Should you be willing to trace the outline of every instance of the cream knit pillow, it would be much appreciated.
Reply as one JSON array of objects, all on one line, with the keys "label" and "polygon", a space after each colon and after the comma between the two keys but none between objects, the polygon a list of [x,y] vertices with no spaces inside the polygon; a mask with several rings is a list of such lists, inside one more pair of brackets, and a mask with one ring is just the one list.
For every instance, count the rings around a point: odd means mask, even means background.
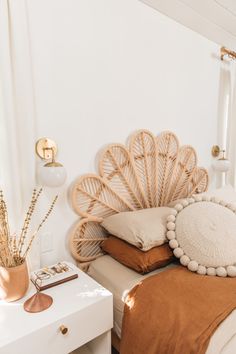
[{"label": "cream knit pillow", "polygon": [[236,277],[236,206],[219,200],[215,197],[201,196],[194,196],[196,197],[185,199],[178,203],[167,218],[167,238],[175,256],[180,259],[181,264],[185,266],[190,270],[201,274]]}]

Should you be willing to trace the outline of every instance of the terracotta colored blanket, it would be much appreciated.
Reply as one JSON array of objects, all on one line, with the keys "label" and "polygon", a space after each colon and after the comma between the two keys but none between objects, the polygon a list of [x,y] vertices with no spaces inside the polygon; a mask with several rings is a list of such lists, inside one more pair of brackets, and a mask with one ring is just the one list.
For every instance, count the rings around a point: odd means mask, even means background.
[{"label": "terracotta colored blanket", "polygon": [[130,292],[125,306],[120,349],[120,354],[202,354],[206,352],[210,338],[218,326],[236,307],[236,278],[223,278],[198,275],[189,271],[183,267],[179,266],[147,278],[134,288]]}]

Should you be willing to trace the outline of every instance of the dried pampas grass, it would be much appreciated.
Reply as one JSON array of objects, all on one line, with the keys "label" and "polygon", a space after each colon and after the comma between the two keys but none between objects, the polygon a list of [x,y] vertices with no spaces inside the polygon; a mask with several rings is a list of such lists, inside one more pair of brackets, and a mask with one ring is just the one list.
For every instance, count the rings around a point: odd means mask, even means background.
[{"label": "dried pampas grass", "polygon": [[24,263],[29,252],[31,248],[33,241],[41,228],[48,218],[52,211],[57,200],[58,196],[56,196],[52,202],[48,211],[34,232],[28,237],[28,233],[30,222],[40,195],[42,192],[42,188],[38,190],[36,189],[33,190],[31,201],[27,212],[24,221],[19,237],[15,234],[11,236],[10,229],[8,220],[8,216],[7,207],[4,198],[2,189],[0,192],[0,266],[7,267],[14,267]]}]

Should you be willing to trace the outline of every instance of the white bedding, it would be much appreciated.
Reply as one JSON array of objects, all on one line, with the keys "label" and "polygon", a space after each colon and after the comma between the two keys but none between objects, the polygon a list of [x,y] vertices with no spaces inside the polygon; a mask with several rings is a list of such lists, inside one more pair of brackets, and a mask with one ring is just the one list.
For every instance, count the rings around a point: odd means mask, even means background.
[{"label": "white bedding", "polygon": [[[107,255],[94,260],[90,266],[88,274],[113,293],[114,303],[114,329],[119,338],[121,337],[121,331],[123,314],[125,297],[132,288],[134,286],[146,277],[161,272],[175,265],[170,265],[166,267],[156,270],[144,276],[141,275],[124,266],[109,256]],[[211,338],[206,354],[236,354],[236,310],[234,310],[220,325]]]}]

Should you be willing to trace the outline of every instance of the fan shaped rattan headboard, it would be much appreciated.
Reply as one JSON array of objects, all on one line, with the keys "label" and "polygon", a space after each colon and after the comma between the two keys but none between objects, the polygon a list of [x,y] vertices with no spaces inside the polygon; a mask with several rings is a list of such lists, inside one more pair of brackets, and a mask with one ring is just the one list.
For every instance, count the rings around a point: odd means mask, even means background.
[{"label": "fan shaped rattan headboard", "polygon": [[100,225],[101,221],[107,216],[124,211],[129,211],[166,205],[172,201],[181,198],[188,197],[195,193],[200,193],[206,191],[208,184],[208,172],[203,168],[197,167],[197,158],[195,150],[190,146],[180,146],[177,138],[172,132],[164,132],[157,137],[147,130],[140,130],[131,136],[129,147],[119,144],[112,144],[106,147],[100,159],[99,166],[99,174],[87,174],[79,178],[74,185],[71,196],[73,208],[78,215],[82,217],[75,226],[72,231],[70,239],[70,248],[73,256],[80,264],[85,266],[94,259],[103,254],[99,245],[106,236],[106,232]]}]

